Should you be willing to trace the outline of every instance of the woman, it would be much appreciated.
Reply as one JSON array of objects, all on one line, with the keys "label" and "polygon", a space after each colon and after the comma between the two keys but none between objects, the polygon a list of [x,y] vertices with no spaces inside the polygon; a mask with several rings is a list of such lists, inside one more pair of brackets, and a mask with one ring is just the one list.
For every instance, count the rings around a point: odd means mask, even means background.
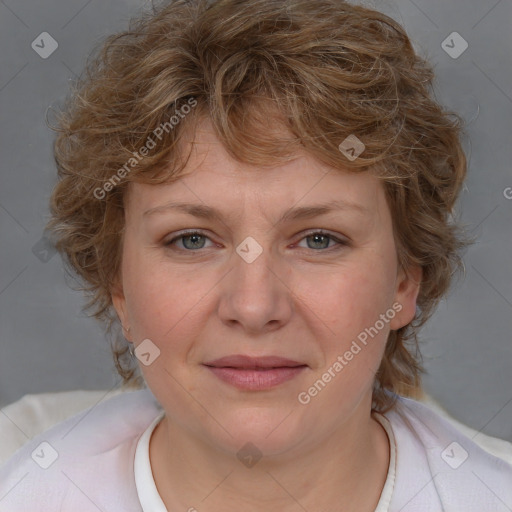
[{"label": "woman", "polygon": [[460,144],[460,118],[443,110],[431,96],[432,67],[415,53],[401,26],[383,14],[337,0],[175,1],[134,21],[128,31],[108,38],[60,117],[55,153],[60,178],[51,203],[57,247],[84,282],[95,316],[112,331],[121,323],[124,337],[114,337],[114,358],[122,378],[148,388],[124,393],[52,428],[18,451],[1,471],[1,510],[287,511],[498,511],[512,508],[512,467],[487,453],[414,398],[419,393],[421,368],[416,346],[417,333],[448,290],[466,241],[452,219],[453,208],[466,173],[466,160]]}]

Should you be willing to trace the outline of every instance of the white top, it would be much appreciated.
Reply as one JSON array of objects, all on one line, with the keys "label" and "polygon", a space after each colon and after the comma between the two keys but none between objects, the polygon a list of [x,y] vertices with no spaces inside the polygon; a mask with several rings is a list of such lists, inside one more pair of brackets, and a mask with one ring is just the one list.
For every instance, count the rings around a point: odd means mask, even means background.
[{"label": "white top", "polygon": [[[126,391],[59,423],[26,443],[0,469],[0,512],[154,512],[167,512],[156,488],[149,459],[149,439],[157,424],[164,412],[149,389],[137,391]],[[445,419],[425,405],[413,400],[399,397],[395,409],[376,418],[385,428],[390,441],[390,464],[387,477],[376,512],[510,512],[512,508],[512,466],[499,458],[489,454],[455,428]]]},{"label": "white top", "polygon": [[151,436],[158,423],[162,420],[165,415],[163,412],[150,425],[144,432],[138,441],[135,454],[134,467],[135,481],[137,493],[141,504],[143,512],[168,512],[159,494],[154,480],[150,462],[149,451],[149,444]]},{"label": "white top", "polygon": [[386,480],[375,512],[389,512],[395,484],[396,474],[396,441],[392,426],[385,416],[378,414],[374,414],[374,418],[382,425],[386,432],[388,438],[390,450],[389,449],[390,459]]}]

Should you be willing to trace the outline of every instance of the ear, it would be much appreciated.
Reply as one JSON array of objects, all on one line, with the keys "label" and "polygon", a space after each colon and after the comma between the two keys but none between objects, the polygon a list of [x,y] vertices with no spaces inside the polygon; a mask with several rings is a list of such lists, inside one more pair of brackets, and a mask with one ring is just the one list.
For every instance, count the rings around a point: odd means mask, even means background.
[{"label": "ear", "polygon": [[130,325],[126,310],[126,301],[123,290],[122,286],[118,281],[113,287],[111,293],[111,297],[113,306],[116,311],[120,321],[123,328],[123,332],[124,336],[128,341],[132,341],[131,336],[129,330]]},{"label": "ear", "polygon": [[397,313],[390,323],[391,330],[396,330],[406,325],[412,321],[416,313],[416,302],[422,279],[422,268],[419,266],[408,267],[407,272],[402,269],[398,272],[396,284],[396,288],[394,300],[397,305],[396,309]]}]

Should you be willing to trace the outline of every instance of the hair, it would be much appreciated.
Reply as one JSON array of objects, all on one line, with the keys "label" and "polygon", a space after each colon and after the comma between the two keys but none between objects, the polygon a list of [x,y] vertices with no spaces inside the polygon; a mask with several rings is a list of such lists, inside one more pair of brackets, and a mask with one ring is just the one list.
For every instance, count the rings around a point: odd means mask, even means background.
[{"label": "hair", "polygon": [[[119,278],[124,228],[124,207],[130,183],[163,183],[179,179],[188,158],[181,142],[187,129],[193,133],[198,120],[208,118],[227,152],[238,161],[259,166],[278,165],[304,150],[320,161],[343,172],[369,171],[382,180],[392,219],[399,269],[420,266],[423,272],[414,320],[389,334],[385,351],[373,388],[373,410],[384,411],[393,408],[397,394],[412,396],[421,389],[422,360],[418,348],[418,332],[449,288],[454,273],[464,267],[460,252],[468,243],[452,214],[466,171],[466,158],[459,139],[464,126],[460,115],[447,111],[433,98],[433,67],[415,52],[402,26],[382,13],[340,0],[176,0],[140,13],[130,21],[128,30],[107,37],[90,55],[83,72],[58,115],[54,153],[59,178],[50,200],[51,218],[47,226],[56,247],[89,299],[84,308],[107,327],[116,368],[126,384],[144,385],[137,362],[129,353],[129,344],[120,333],[119,322],[110,295]],[[364,151],[354,160],[341,151],[340,144],[351,134],[364,144]],[[270,127],[283,127],[279,133]]]}]

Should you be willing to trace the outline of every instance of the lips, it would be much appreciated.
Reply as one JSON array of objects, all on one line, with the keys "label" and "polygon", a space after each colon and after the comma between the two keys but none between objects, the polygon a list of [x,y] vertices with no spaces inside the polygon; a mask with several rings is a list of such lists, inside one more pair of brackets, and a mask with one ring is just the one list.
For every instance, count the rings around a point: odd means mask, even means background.
[{"label": "lips", "polygon": [[204,363],[207,366],[221,368],[231,368],[243,370],[264,370],[276,368],[291,368],[303,366],[308,366],[303,363],[293,360],[276,356],[267,356],[253,357],[242,355],[231,355],[233,356],[228,356]]},{"label": "lips", "polygon": [[264,391],[269,390],[295,378],[303,372],[309,365],[293,360],[276,356],[271,356],[253,357],[242,355],[232,355],[204,363],[204,365],[212,374],[225,383],[244,391]]}]

